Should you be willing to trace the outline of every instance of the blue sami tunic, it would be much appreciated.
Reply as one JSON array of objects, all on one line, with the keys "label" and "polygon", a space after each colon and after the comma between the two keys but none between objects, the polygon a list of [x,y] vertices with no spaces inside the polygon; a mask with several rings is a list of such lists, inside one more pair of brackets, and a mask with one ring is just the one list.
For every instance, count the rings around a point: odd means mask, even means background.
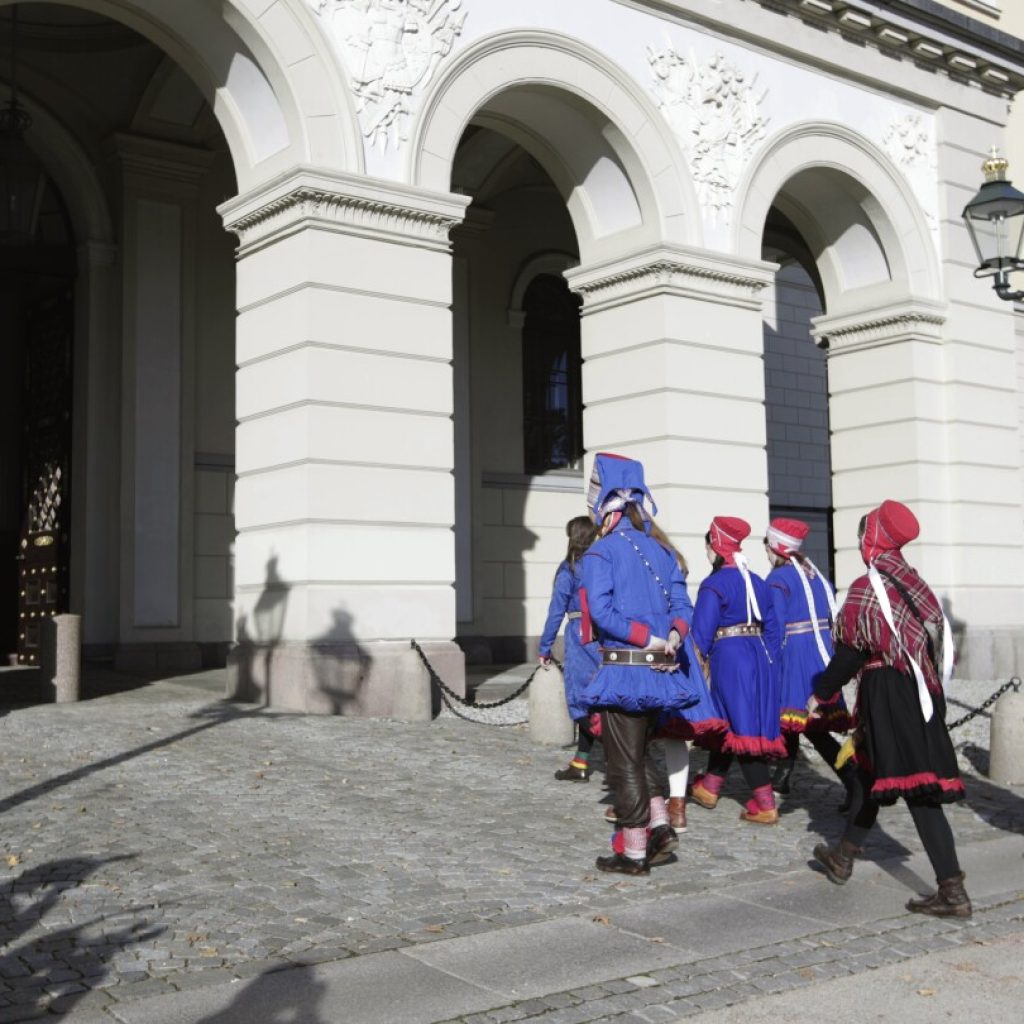
[{"label": "blue sami tunic", "polygon": [[539,647],[539,655],[548,657],[564,618],[568,614],[570,618],[565,630],[565,645],[563,674],[567,704],[570,715],[575,722],[589,716],[589,709],[582,701],[582,690],[600,666],[600,656],[596,640],[584,645],[581,634],[582,626],[580,596],[580,578],[567,561],[563,561],[557,570],[547,616]]},{"label": "blue sami tunic", "polygon": [[728,565],[706,577],[699,588],[692,627],[693,643],[710,660],[712,697],[720,715],[730,725],[721,748],[724,752],[785,757],[785,747],[780,731],[781,678],[779,670],[780,652],[784,633],[766,583],[755,574],[750,573],[753,588],[762,616],[763,635],[714,638],[718,628],[747,623],[745,585],[740,570]]},{"label": "blue sami tunic", "polygon": [[[644,648],[652,635],[665,638],[674,624],[684,634],[693,611],[683,575],[674,556],[653,539],[624,521],[609,534],[595,542],[581,559],[583,635],[586,640],[590,626],[602,648]],[[603,664],[583,690],[583,699],[589,708],[640,712],[659,709],[679,711],[697,704],[701,696],[685,672],[661,672],[645,666]]]},{"label": "blue sami tunic", "polygon": [[783,731],[847,731],[850,725],[847,708],[841,692],[831,701],[821,706],[819,715],[808,720],[806,705],[813,689],[812,679],[825,668],[814,635],[815,630],[820,634],[829,660],[833,653],[830,610],[825,590],[830,584],[816,573],[809,579],[813,608],[808,608],[806,596],[795,566],[788,562],[770,572],[766,580],[773,598],[778,619],[783,624],[786,633],[782,655],[781,724]]}]

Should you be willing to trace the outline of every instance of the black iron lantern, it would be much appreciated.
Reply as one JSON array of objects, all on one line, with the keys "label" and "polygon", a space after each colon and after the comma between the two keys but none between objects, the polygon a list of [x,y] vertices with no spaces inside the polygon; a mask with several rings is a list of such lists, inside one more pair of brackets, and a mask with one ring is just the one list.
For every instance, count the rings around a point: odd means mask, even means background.
[{"label": "black iron lantern", "polygon": [[47,181],[45,169],[26,142],[25,135],[32,123],[30,115],[19,105],[17,86],[17,8],[12,6],[11,25],[11,65],[12,69],[11,94],[7,106],[0,110],[0,244],[17,244],[27,242],[34,238]]},{"label": "black iron lantern", "polygon": [[986,180],[976,195],[965,207],[962,214],[980,263],[974,273],[976,277],[994,277],[993,287],[1001,299],[1012,301],[1024,300],[1024,292],[1010,290],[1008,274],[1024,269],[1024,194],[1014,188],[1005,176],[1010,163],[993,148],[991,156],[982,165]]}]

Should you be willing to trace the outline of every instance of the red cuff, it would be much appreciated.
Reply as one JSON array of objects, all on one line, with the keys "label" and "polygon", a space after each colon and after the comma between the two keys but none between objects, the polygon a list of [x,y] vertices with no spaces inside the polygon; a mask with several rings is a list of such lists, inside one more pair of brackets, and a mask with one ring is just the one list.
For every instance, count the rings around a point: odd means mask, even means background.
[{"label": "red cuff", "polygon": [[586,588],[581,587],[580,592],[581,618],[581,642],[585,645],[591,643],[594,638],[592,621],[589,608],[589,602]]},{"label": "red cuff", "polygon": [[672,627],[679,633],[681,641],[685,639],[689,631],[689,625],[683,620],[678,618],[672,621]]},{"label": "red cuff", "polygon": [[650,627],[638,621],[631,621],[630,628],[627,637],[627,641],[630,645],[642,648],[646,646],[650,638],[651,632]]}]

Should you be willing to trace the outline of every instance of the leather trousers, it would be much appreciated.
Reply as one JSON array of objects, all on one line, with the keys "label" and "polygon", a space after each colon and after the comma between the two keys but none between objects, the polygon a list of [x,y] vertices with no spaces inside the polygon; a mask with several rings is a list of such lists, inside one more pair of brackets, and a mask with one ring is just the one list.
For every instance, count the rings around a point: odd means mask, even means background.
[{"label": "leather trousers", "polygon": [[657,710],[637,713],[617,710],[601,711],[602,725],[602,739],[606,757],[608,781],[614,795],[619,825],[624,828],[642,828],[650,823],[650,797],[663,795],[665,781],[648,752],[649,743],[661,713]]}]

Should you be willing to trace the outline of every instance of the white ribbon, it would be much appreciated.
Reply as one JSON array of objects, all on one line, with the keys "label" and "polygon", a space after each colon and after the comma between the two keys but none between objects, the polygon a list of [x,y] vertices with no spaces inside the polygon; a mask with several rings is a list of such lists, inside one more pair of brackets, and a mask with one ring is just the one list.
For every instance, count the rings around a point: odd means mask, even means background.
[{"label": "white ribbon", "polygon": [[[895,642],[910,662],[917,685],[919,701],[925,722],[930,721],[934,712],[934,706],[924,678],[923,672],[919,664],[906,649],[894,624],[890,600],[877,568],[872,562],[868,567],[868,577],[885,620],[892,633]],[[947,628],[944,615],[944,629]],[[944,652],[946,647],[944,641]],[[944,664],[946,658],[944,653]]]},{"label": "white ribbon", "polygon": [[746,593],[746,603],[747,625],[752,624],[752,614],[759,621],[763,621],[751,580],[747,559],[742,553],[736,552],[733,557],[734,563],[741,573],[744,581]]},{"label": "white ribbon", "polygon": [[[828,667],[830,657],[822,639],[811,585],[804,568],[795,557],[791,561],[801,582],[806,601],[813,634],[823,666]],[[835,601],[829,586],[813,564],[808,560],[810,567],[822,581],[832,613],[833,621],[835,617]]]}]

